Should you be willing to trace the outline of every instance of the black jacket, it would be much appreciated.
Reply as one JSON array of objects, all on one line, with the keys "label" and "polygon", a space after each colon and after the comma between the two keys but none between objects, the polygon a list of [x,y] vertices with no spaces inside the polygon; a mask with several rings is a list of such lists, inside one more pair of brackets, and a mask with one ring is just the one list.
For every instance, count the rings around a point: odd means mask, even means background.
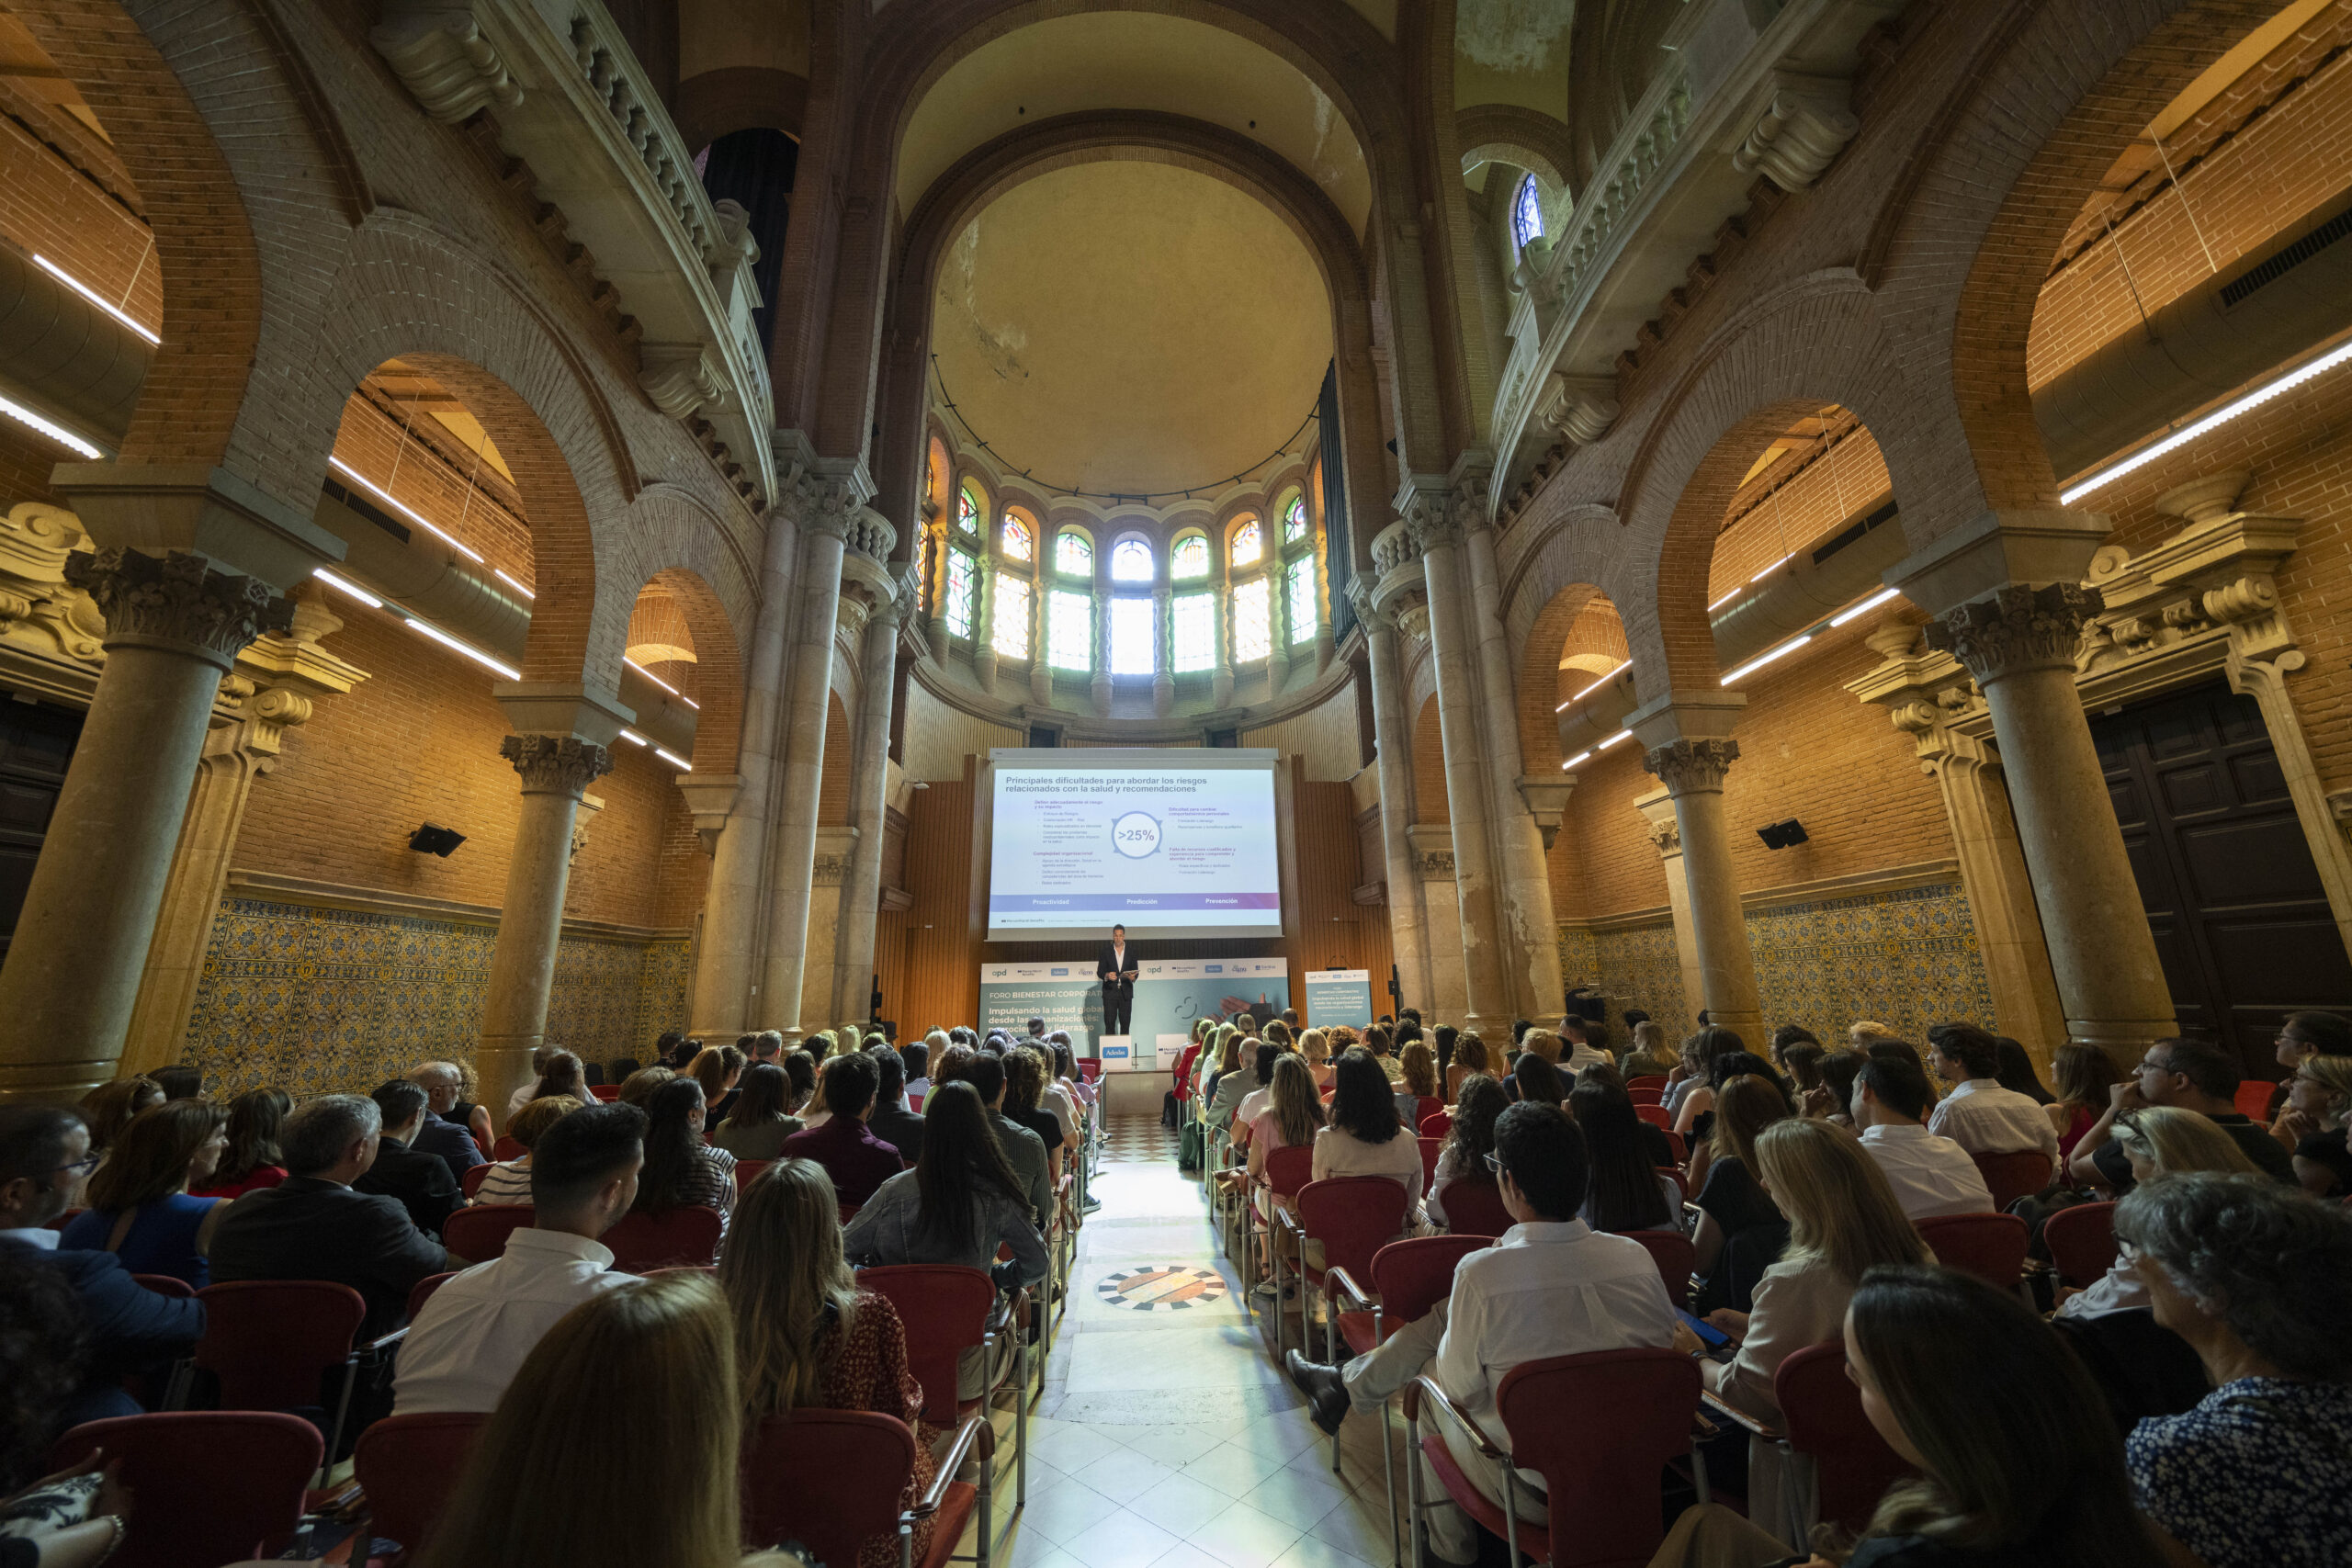
[{"label": "black jacket", "polygon": [[315,1178],[293,1177],[276,1188],[258,1190],[238,1199],[216,1229],[209,1258],[213,1281],[318,1280],[350,1285],[367,1300],[368,1312],[358,1338],[374,1339],[400,1325],[409,1292],[418,1281],[450,1267],[442,1243],[416,1227],[400,1201],[347,1188]]},{"label": "black jacket", "polygon": [[447,1166],[454,1180],[461,1181],[465,1172],[487,1161],[467,1126],[428,1113],[422,1122],[412,1147],[424,1153],[440,1157]]},{"label": "black jacket", "polygon": [[401,1201],[417,1228],[437,1237],[447,1216],[464,1202],[461,1190],[445,1158],[387,1136],[381,1138],[374,1166],[353,1183],[357,1191],[384,1195]]},{"label": "black jacket", "polygon": [[877,1107],[869,1113],[866,1125],[874,1136],[896,1148],[910,1169],[920,1161],[924,1128],[923,1117],[907,1110],[904,1100],[889,1107]]},{"label": "black jacket", "polygon": [[1096,963],[1098,977],[1107,992],[1114,988],[1131,990],[1134,982],[1115,977],[1123,971],[1139,969],[1139,950],[1136,942],[1130,942],[1125,945],[1124,959],[1114,955],[1114,944],[1105,942],[1099,949]]}]

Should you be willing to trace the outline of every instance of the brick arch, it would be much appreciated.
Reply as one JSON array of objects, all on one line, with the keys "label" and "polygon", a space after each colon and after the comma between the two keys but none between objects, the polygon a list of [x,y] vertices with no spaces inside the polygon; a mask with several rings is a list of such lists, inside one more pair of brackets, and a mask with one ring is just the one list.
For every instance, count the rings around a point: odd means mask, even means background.
[{"label": "brick arch", "polygon": [[1488,103],[1458,108],[1455,113],[1456,138],[1464,169],[1475,163],[1500,157],[1538,175],[1560,190],[1570,191],[1570,175],[1573,168],[1573,136],[1566,124],[1541,111],[1514,105]]},{"label": "brick arch", "polygon": [[742,655],[734,626],[718,594],[696,571],[674,566],[656,573],[649,581],[664,589],[683,611],[695,656],[696,716],[692,761],[699,773],[724,775],[735,773],[741,722],[743,690]]},{"label": "brick arch", "polygon": [[851,794],[854,761],[852,727],[837,671],[836,688],[828,693],[825,733],[820,764],[818,822],[820,827],[843,827],[851,825]]},{"label": "brick arch", "polygon": [[1432,692],[1419,705],[1414,720],[1410,751],[1414,782],[1415,823],[1430,825],[1450,823],[1450,809],[1438,696]]},{"label": "brick arch", "polygon": [[678,85],[672,116],[690,152],[698,153],[722,136],[746,129],[771,129],[800,141],[809,91],[808,78],[775,67],[729,66],[696,73]]},{"label": "brick arch", "polygon": [[[1515,683],[1523,773],[1545,778],[1563,761],[1554,716],[1559,704],[1574,694],[1560,677],[1560,662],[1572,640],[1611,645],[1623,659],[1623,622],[1609,596],[1592,582],[1572,582],[1559,587],[1534,615],[1532,624],[1521,644],[1520,667]],[[1606,631],[1597,631],[1594,622],[1606,622]]]},{"label": "brick arch", "polygon": [[1992,33],[1966,76],[1971,91],[1949,105],[1874,231],[1861,263],[1866,276],[1883,284],[1885,317],[1931,416],[1963,432],[1964,439],[1916,474],[1907,528],[1914,546],[1949,532],[1989,508],[2054,508],[2058,489],[2027,393],[2026,351],[2035,304],[2059,243],[2107,168],[2159,110],[2241,38],[2278,10],[2275,0],[2052,0],[2037,6],[2012,6],[2008,25]]}]

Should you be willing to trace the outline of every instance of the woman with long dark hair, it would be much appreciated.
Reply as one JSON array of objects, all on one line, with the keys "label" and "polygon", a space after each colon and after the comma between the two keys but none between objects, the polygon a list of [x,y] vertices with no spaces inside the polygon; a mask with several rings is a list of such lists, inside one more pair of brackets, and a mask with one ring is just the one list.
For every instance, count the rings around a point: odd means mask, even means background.
[{"label": "woman with long dark hair", "polygon": [[2110,1055],[2098,1044],[2074,1043],[2060,1046],[2053,1056],[2053,1075],[2058,1098],[2042,1107],[2058,1136],[2061,1150],[2059,1168],[2063,1174],[2080,1140],[2108,1110],[2112,1086],[2121,1077]]},{"label": "woman with long dark hair", "polygon": [[773,1160],[780,1156],[785,1138],[802,1130],[802,1122],[787,1111],[790,1082],[784,1068],[774,1063],[758,1063],[745,1068],[733,1106],[709,1142],[741,1159]]},{"label": "woman with long dark hair", "polygon": [[690,1077],[679,1077],[657,1089],[645,1103],[648,1128],[644,1143],[644,1159],[633,1211],[659,1213],[676,1208],[699,1205],[716,1209],[720,1215],[722,1238],[736,1201],[735,1155],[706,1145],[702,1138],[706,1108],[701,1085]]},{"label": "woman with long dark hair", "polygon": [[[1495,1150],[1495,1122],[1510,1103],[1502,1087],[1495,1078],[1482,1072],[1472,1074],[1462,1081],[1453,1115],[1453,1123],[1439,1155],[1426,1202],[1426,1213],[1433,1224],[1451,1225],[1442,1206],[1442,1193],[1459,1181],[1494,1185],[1494,1178],[1484,1162]],[[1463,1037],[1475,1043],[1476,1035]]]},{"label": "woman with long dark hair", "polygon": [[580,1057],[568,1051],[558,1051],[550,1061],[536,1091],[531,1098],[552,1098],[558,1096],[569,1096],[585,1105],[594,1100],[585,1081],[584,1068]]},{"label": "woman with long dark hair", "polygon": [[1340,1059],[1336,1070],[1336,1091],[1329,1109],[1329,1123],[1315,1138],[1310,1179],[1320,1180],[1329,1177],[1379,1175],[1399,1181],[1411,1196],[1407,1208],[1408,1229],[1419,1222],[1422,1169],[1418,1140],[1402,1127],[1389,1082],[1378,1060],[1361,1047],[1349,1049]]},{"label": "woman with long dark hair", "polygon": [[190,1187],[190,1196],[233,1200],[251,1190],[280,1185],[288,1177],[277,1139],[286,1116],[292,1111],[292,1096],[277,1088],[260,1088],[239,1094],[230,1106],[227,1125],[227,1146],[209,1180]]},{"label": "woman with long dark hair", "polygon": [[1532,1050],[1522,1051],[1514,1064],[1510,1077],[1509,1095],[1516,1102],[1541,1102],[1566,1110],[1566,1095],[1559,1073],[1553,1064]]},{"label": "woman with long dark hair", "polygon": [[1625,1090],[1597,1081],[1581,1081],[1569,1096],[1567,1108],[1584,1136],[1589,1163],[1587,1194],[1579,1216],[1595,1231],[1681,1230],[1681,1189],[1648,1161],[1639,1132],[1641,1122]]},{"label": "woman with long dark hair", "polygon": [[228,1205],[220,1199],[192,1197],[188,1189],[209,1179],[227,1144],[224,1111],[208,1101],[187,1099],[165,1101],[138,1114],[123,1131],[107,1163],[88,1179],[89,1208],[64,1228],[59,1244],[67,1249],[113,1252],[127,1272],[170,1275],[200,1291],[210,1283],[207,1258],[212,1233]]}]

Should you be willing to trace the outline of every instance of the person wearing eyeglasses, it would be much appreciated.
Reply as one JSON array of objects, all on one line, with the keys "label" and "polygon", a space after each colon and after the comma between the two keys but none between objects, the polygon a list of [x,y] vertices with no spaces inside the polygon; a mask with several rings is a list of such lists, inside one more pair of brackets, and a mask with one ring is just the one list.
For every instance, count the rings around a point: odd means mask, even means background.
[{"label": "person wearing eyeglasses", "polygon": [[40,1255],[63,1276],[80,1303],[91,1347],[82,1384],[67,1408],[62,1430],[80,1422],[140,1412],[140,1407],[121,1388],[122,1377],[188,1353],[205,1330],[206,1308],[201,1300],[168,1297],[143,1288],[111,1251],[62,1248],[56,1224],[74,1188],[96,1168],[88,1128],[77,1113],[65,1109],[31,1105],[0,1106],[0,1246],[21,1249],[5,1254],[10,1267],[19,1267],[29,1253]]},{"label": "person wearing eyeglasses", "polygon": [[2134,1186],[2128,1155],[2111,1137],[2115,1120],[2122,1111],[2150,1106],[2169,1106],[2203,1114],[2222,1128],[2263,1172],[2290,1185],[2298,1183],[2289,1154],[2265,1128],[2236,1110],[2233,1098],[2242,1077],[2235,1059],[2219,1048],[2199,1041],[2168,1038],[2151,1043],[2132,1075],[2111,1088],[2109,1111],[2077,1142],[2068,1170],[2074,1179],[2123,1195]]}]

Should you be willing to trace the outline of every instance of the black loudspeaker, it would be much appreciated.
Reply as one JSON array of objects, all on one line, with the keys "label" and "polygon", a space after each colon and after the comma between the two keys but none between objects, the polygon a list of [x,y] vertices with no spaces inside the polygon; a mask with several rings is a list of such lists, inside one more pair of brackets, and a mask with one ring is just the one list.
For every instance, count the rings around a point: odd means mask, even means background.
[{"label": "black loudspeaker", "polygon": [[1758,829],[1758,835],[1767,848],[1776,850],[1805,843],[1809,840],[1809,836],[1798,818],[1792,818]]},{"label": "black loudspeaker", "polygon": [[452,829],[426,823],[413,832],[407,842],[413,851],[430,853],[445,859],[466,840],[466,836]]}]

